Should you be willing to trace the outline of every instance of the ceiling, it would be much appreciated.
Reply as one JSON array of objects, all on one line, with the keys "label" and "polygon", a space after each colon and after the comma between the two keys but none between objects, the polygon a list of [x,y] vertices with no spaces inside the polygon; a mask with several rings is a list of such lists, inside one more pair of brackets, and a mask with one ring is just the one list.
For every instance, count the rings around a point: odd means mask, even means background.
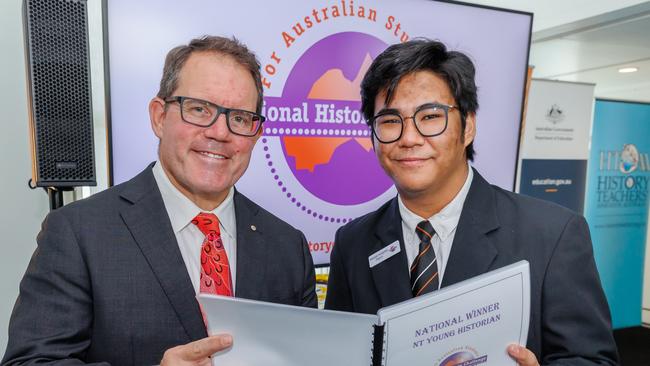
[{"label": "ceiling", "polygon": [[[542,1],[500,0],[476,0],[468,2],[480,4],[526,11],[534,13],[533,31],[529,63],[534,66],[533,77],[596,84],[595,97],[622,100],[650,102],[650,1],[612,0],[599,0],[585,1],[581,0],[565,1],[552,0]],[[619,73],[618,68],[632,66],[639,68],[637,72],[625,74]]]}]

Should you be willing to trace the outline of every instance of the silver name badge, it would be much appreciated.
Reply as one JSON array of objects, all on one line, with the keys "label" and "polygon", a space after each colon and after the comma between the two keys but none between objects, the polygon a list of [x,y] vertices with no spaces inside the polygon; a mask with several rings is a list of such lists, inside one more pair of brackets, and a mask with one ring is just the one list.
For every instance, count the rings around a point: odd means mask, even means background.
[{"label": "silver name badge", "polygon": [[378,251],[374,253],[368,257],[369,263],[370,268],[371,268],[380,263],[393,256],[401,251],[400,245],[398,239],[392,243]]}]

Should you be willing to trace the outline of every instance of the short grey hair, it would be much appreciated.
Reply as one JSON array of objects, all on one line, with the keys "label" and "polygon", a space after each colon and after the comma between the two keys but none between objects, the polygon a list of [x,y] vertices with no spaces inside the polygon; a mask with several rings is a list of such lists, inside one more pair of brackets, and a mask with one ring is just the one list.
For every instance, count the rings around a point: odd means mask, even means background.
[{"label": "short grey hair", "polygon": [[232,57],[235,61],[249,71],[255,83],[258,95],[256,110],[257,114],[261,112],[263,100],[263,90],[260,71],[260,64],[253,52],[248,49],[245,45],[235,38],[228,38],[217,36],[210,36],[206,35],[199,38],[192,39],[187,45],[181,45],[174,48],[169,51],[166,57],[159,89],[157,96],[164,100],[172,96],[178,85],[180,72],[183,66],[192,53],[197,52],[212,52],[221,54]]}]

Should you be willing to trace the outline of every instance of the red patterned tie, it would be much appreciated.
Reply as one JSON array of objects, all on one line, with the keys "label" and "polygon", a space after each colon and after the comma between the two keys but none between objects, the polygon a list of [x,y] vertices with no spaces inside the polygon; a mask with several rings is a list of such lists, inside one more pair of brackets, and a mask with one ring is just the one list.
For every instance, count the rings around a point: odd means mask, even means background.
[{"label": "red patterned tie", "polygon": [[205,236],[201,250],[201,255],[200,292],[228,296],[233,296],[232,283],[229,262],[227,256],[220,234],[219,221],[217,217],[211,213],[199,213],[192,221]]}]

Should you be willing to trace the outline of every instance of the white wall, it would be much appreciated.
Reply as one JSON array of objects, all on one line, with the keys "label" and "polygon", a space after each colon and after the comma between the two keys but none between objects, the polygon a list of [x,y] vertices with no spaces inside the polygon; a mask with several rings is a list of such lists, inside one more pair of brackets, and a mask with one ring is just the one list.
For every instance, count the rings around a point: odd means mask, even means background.
[{"label": "white wall", "polygon": [[643,3],[648,0],[573,0],[569,1],[563,0],[465,0],[465,2],[484,5],[524,11],[534,13],[533,32],[542,31],[574,22]]},{"label": "white wall", "polygon": [[2,53],[0,60],[0,108],[2,129],[0,133],[0,236],[0,350],[3,355],[6,347],[9,317],[18,293],[19,282],[25,270],[30,257],[35,248],[35,236],[40,228],[40,224],[48,211],[48,198],[43,190],[30,190],[26,184],[31,175],[31,166],[28,133],[28,122],[22,20],[22,0],[2,0],[0,4],[0,23],[2,27],[0,34],[0,49]]},{"label": "white wall", "polygon": [[[32,190],[26,184],[31,176],[31,166],[28,127],[27,99],[22,14],[22,0],[1,0],[0,5],[0,49],[2,53],[0,60],[0,212],[0,358],[4,354],[7,342],[7,331],[11,312],[18,294],[18,287],[32,253],[36,247],[35,237],[40,229],[40,225],[49,210],[48,196],[43,189]],[[90,42],[90,51],[96,162],[97,187],[76,191],[76,197],[85,196],[103,189],[107,186],[107,165],[103,70],[103,61],[101,23],[101,0],[88,0],[88,7]]]}]

